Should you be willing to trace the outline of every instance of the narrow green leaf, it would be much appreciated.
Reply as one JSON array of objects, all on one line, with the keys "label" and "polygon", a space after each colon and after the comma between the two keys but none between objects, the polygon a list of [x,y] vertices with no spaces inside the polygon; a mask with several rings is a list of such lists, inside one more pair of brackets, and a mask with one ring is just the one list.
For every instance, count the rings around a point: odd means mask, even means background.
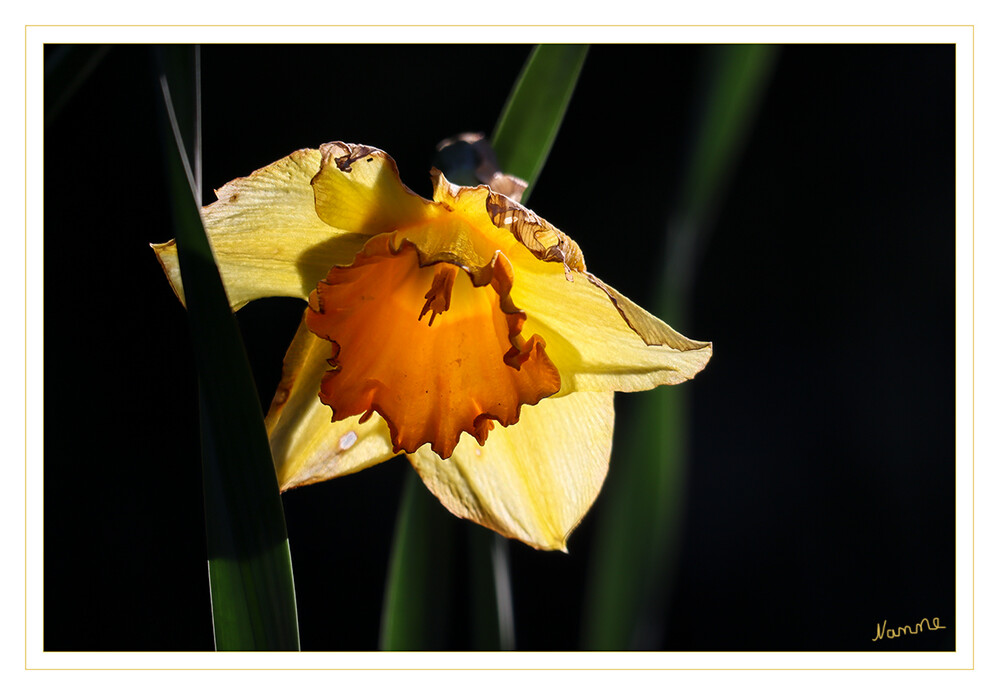
[{"label": "narrow green leaf", "polygon": [[492,137],[492,145],[496,153],[501,170],[524,179],[529,185],[522,199],[526,201],[543,168],[562,122],[582,68],[588,49],[587,45],[539,45],[532,51],[501,113]]},{"label": "narrow green leaf", "polygon": [[297,650],[299,646],[296,604],[289,546],[282,507],[262,415],[247,356],[204,231],[196,199],[197,146],[189,150],[182,136],[172,96],[184,94],[189,103],[197,104],[195,76],[177,66],[186,64],[190,47],[179,46],[160,49],[161,87],[167,114],[163,125],[171,202],[195,359],[199,377],[206,526],[215,641],[218,650]]},{"label": "narrow green leaf", "polygon": [[448,616],[453,594],[451,557],[454,547],[454,524],[446,511],[425,487],[416,472],[410,468],[407,472],[393,543],[382,616],[380,648],[384,650],[435,650],[446,648]]},{"label": "narrow green leaf", "polygon": [[[690,384],[634,395],[636,413],[629,428],[621,430],[622,455],[616,456],[603,497],[585,607],[583,647],[596,650],[657,649],[674,577],[678,545],[678,529],[683,513],[689,443],[687,421]],[[668,224],[666,261],[655,303],[656,312],[682,331],[690,312],[687,300],[698,258],[713,219],[712,209],[717,205],[755,115],[774,63],[775,49],[767,46],[723,46],[708,48],[708,72],[692,148],[675,211]]]},{"label": "narrow green leaf", "polygon": [[592,650],[656,649],[657,624],[672,586],[671,562],[676,557],[677,529],[683,510],[685,479],[687,391],[683,385],[634,395],[634,424],[621,433],[622,451],[613,459],[614,474],[605,487],[592,556],[588,590],[585,601],[583,646]]},{"label": "narrow green leaf", "polygon": [[[585,59],[588,46],[538,46],[532,51],[513,88],[496,126],[492,142],[501,171],[526,179],[530,185],[521,199],[525,202],[543,167],[561,124]],[[445,638],[438,632],[445,621],[426,607],[427,593],[423,589],[450,580],[441,561],[427,562],[443,548],[451,549],[452,538],[445,542],[440,535],[447,524],[432,534],[422,529],[421,525],[430,523],[433,516],[423,505],[441,506],[425,490],[414,472],[410,472],[398,518],[384,603],[381,641],[382,649],[432,649]],[[469,535],[473,646],[478,649],[514,649],[514,626],[507,540],[483,529],[473,529]]]},{"label": "narrow green leaf", "polygon": [[764,93],[775,63],[777,52],[775,47],[763,45],[724,45],[712,47],[706,58],[706,79],[699,106],[699,124],[687,162],[683,185],[667,228],[667,245],[662,285],[658,288],[657,299],[662,310],[671,293],[681,293],[675,301],[684,305],[699,259],[699,250],[703,248],[714,219],[714,212],[740,154],[747,134],[755,119],[760,100]]}]

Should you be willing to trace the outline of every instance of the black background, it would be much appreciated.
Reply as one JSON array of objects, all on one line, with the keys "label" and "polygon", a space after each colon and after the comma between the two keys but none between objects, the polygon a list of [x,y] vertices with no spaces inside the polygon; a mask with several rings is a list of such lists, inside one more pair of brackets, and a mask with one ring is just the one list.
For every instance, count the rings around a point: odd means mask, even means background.
[{"label": "black background", "polygon": [[[741,159],[733,171],[697,276],[683,334],[715,342],[715,356],[691,390],[692,451],[675,587],[650,647],[673,650],[954,649],[955,493],[955,87],[953,46],[784,46]],[[171,238],[151,51],[138,45],[114,47],[45,133],[45,338],[44,643],[47,650],[200,650],[212,647],[201,489],[195,376],[185,318],[147,244]],[[289,46],[203,47],[204,166],[205,202],[215,199],[210,190],[294,151],[336,139],[379,146],[397,159],[404,182],[425,195],[434,143],[461,131],[490,131],[530,46]],[[691,141],[692,117],[705,50],[699,46],[593,46],[563,127],[529,205],[579,242],[591,271],[647,306],[656,280],[665,222]],[[289,493],[284,499],[296,577],[303,649],[376,649],[385,572],[406,461],[396,459],[355,475]],[[511,544],[518,648],[576,650],[591,541],[601,509],[600,498],[562,555]],[[298,300],[258,301],[238,314],[262,399],[268,404],[302,308]],[[876,622],[911,623],[934,615],[950,629],[891,642],[871,643]],[[632,399],[618,395],[619,422],[629,416]]]}]

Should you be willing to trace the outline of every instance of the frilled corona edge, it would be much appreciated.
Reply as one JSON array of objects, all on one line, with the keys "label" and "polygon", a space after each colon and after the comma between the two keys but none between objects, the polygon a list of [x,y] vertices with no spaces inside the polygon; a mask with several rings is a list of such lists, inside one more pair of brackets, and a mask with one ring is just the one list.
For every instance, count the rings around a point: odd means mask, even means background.
[{"label": "frilled corona edge", "polygon": [[388,422],[394,450],[413,453],[425,443],[444,459],[450,456],[464,431],[483,445],[495,422],[505,427],[518,422],[522,405],[533,405],[560,390],[559,373],[545,353],[545,341],[536,335],[526,339],[520,334],[527,317],[509,298],[513,271],[507,258],[498,252],[491,263],[471,273],[444,261],[421,262],[416,246],[406,239],[394,246],[392,234],[372,237],[349,268],[335,267],[311,295],[305,322],[312,332],[332,343],[331,368],[321,382],[319,399],[331,407],[333,421],[360,414],[362,423],[376,412]]}]

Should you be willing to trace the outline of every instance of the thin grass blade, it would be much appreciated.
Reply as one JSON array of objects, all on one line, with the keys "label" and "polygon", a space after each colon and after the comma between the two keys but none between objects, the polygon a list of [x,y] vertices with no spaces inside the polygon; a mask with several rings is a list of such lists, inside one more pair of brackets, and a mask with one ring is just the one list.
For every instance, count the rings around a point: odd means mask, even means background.
[{"label": "thin grass blade", "polygon": [[[206,526],[215,643],[218,650],[298,650],[299,643],[294,584],[285,521],[262,415],[247,356],[206,236],[197,206],[200,151],[197,136],[197,113],[179,117],[174,106],[182,99],[189,109],[198,105],[196,69],[192,73],[192,47],[172,46],[158,51],[166,115],[162,127],[180,266],[186,293],[187,311],[199,377]],[[181,122],[194,120],[194,143],[183,137]]]},{"label": "thin grass blade", "polygon": [[469,550],[471,618],[470,635],[472,649],[487,651],[508,651],[516,648],[512,584],[510,573],[509,540],[483,527],[467,525],[467,537]]},{"label": "thin grass blade", "polygon": [[[689,452],[688,427],[690,385],[661,388],[634,396],[636,411],[631,428],[620,430],[621,455],[615,456],[611,475],[603,495],[585,605],[583,647],[592,650],[661,649],[665,614],[672,588],[678,548],[678,529],[684,510],[684,493]],[[654,306],[657,314],[682,329],[691,313],[688,300],[698,260],[729,175],[740,154],[774,64],[775,48],[767,46],[721,46],[708,48],[706,79],[696,129],[675,211],[668,221],[666,259]]]}]

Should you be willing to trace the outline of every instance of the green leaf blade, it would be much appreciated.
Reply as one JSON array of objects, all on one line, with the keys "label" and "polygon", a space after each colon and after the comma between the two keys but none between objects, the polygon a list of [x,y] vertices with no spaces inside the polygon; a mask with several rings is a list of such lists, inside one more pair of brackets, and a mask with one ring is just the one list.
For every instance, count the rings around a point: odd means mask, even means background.
[{"label": "green leaf blade", "polygon": [[383,650],[425,650],[446,648],[446,627],[451,595],[451,550],[454,544],[453,524],[439,503],[425,488],[415,470],[408,470],[397,520],[386,586],[379,647]]},{"label": "green leaf blade", "polygon": [[563,120],[580,74],[588,49],[587,45],[539,45],[532,51],[506,103],[495,128],[491,141],[502,171],[523,178],[529,185],[522,199],[526,201],[543,168]]},{"label": "green leaf blade", "polygon": [[163,128],[176,239],[199,382],[202,437],[202,455],[209,571],[216,648],[220,650],[298,650],[299,642],[295,591],[285,522],[262,413],[245,350],[201,221],[192,185],[199,155],[197,148],[187,151],[169,93],[182,93],[196,104],[195,79],[175,66],[185,64],[187,47],[178,46],[162,49],[160,59],[168,118]]},{"label": "green leaf blade", "polygon": [[[679,545],[679,530],[685,510],[685,490],[689,458],[689,396],[693,383],[635,394],[631,427],[618,431],[623,456],[615,456],[601,505],[585,602],[583,647],[595,650],[656,649],[672,588]],[[694,143],[684,170],[683,183],[667,228],[667,250],[654,303],[655,313],[682,330],[691,312],[688,302],[698,258],[710,229],[717,206],[755,116],[774,64],[776,52],[772,46],[727,45],[708,48],[706,81],[692,139]]]}]

